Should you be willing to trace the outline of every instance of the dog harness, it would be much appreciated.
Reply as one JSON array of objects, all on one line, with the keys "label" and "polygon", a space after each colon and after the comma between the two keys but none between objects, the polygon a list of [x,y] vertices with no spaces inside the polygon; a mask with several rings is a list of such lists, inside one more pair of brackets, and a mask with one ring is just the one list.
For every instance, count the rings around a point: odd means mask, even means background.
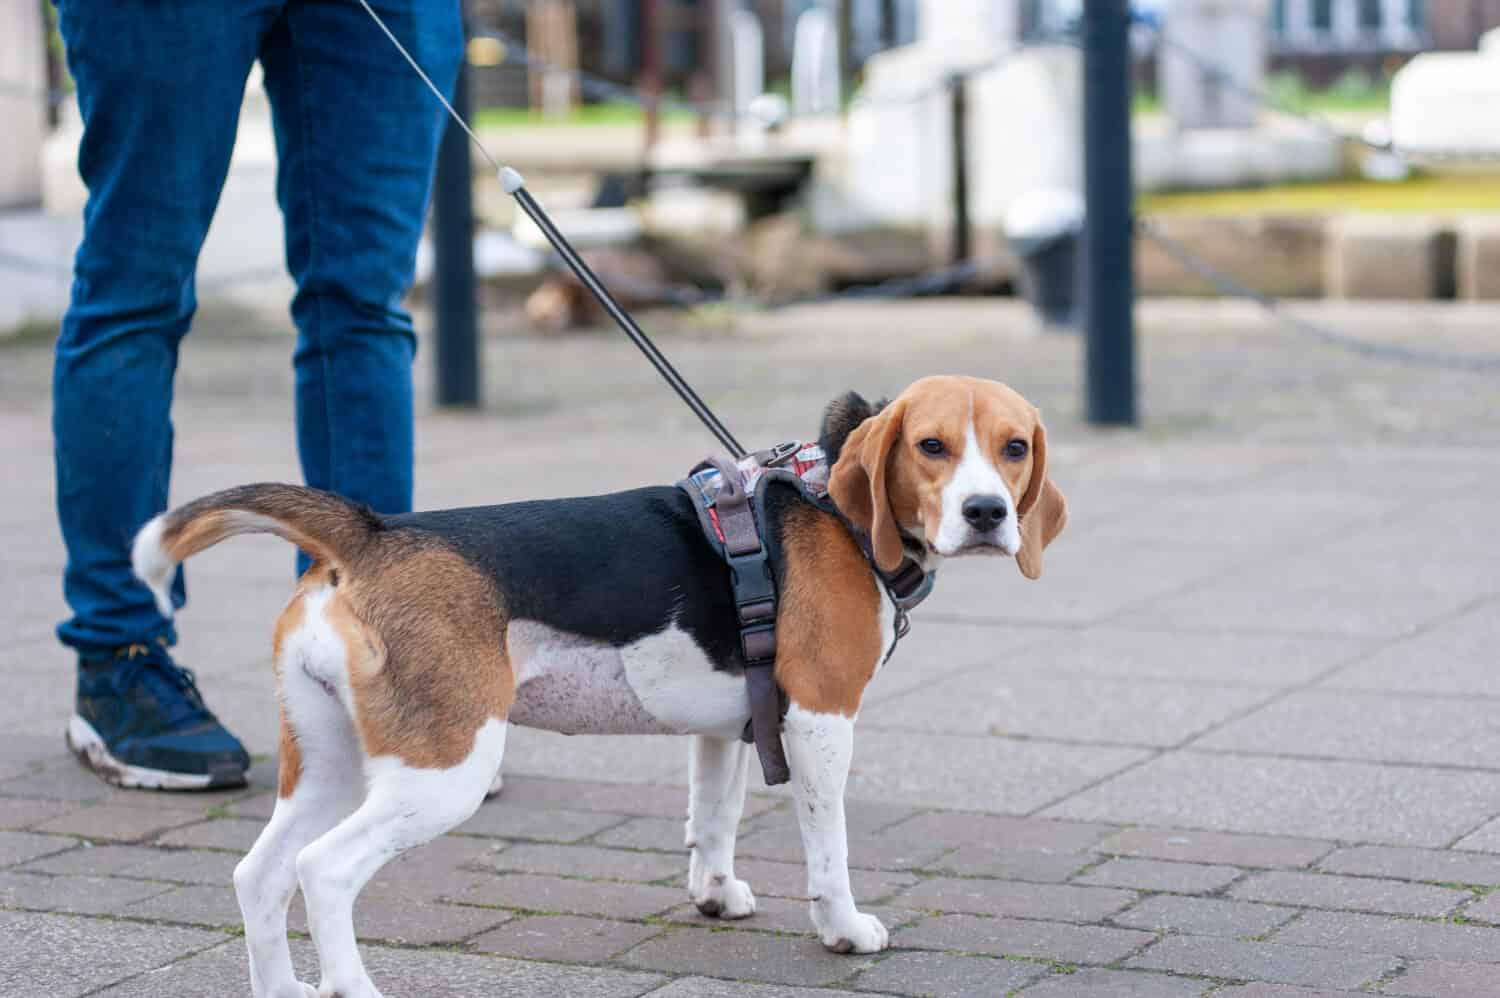
[{"label": "dog harness", "polygon": [[895,609],[894,639],[886,659],[909,628],[908,612],[931,593],[936,576],[908,556],[894,573],[883,573],[875,563],[869,539],[837,511],[828,494],[829,465],[821,446],[792,441],[753,453],[737,463],[713,457],[698,464],[679,485],[692,499],[706,537],[729,568],[751,715],[741,738],[755,744],[767,786],[788,782],[790,772],[779,733],[787,702],[774,677],[778,594],[766,536],[765,500],[770,485],[778,484],[794,488],[807,502],[838,517],[850,531],[885,588]]}]

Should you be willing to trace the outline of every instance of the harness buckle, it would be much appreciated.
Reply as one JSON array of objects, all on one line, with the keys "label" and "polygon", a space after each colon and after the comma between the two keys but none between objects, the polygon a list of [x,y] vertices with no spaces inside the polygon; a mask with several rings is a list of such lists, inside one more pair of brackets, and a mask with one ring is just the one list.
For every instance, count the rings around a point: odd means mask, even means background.
[{"label": "harness buckle", "polygon": [[776,629],[774,623],[765,623],[742,628],[740,634],[741,650],[747,665],[772,662],[775,658],[777,649]]}]

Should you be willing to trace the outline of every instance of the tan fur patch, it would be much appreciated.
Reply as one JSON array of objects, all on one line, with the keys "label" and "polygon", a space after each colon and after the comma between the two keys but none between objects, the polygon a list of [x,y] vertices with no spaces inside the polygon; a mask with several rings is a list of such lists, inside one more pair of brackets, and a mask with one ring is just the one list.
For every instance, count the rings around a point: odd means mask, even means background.
[{"label": "tan fur patch", "polygon": [[170,524],[163,533],[162,542],[168,557],[179,564],[192,555],[222,541],[236,532],[232,524],[231,515],[228,511],[214,511],[186,520]]},{"label": "tan fur patch", "polygon": [[[304,598],[307,579],[321,568],[314,564],[304,576],[294,595],[278,618],[273,635],[273,668],[277,684],[278,701],[283,697],[281,667],[284,643],[288,635],[300,627],[305,618]],[[300,752],[295,734],[283,706],[279,709],[281,720],[278,753],[278,797],[289,798],[294,791],[300,778],[302,769]]]},{"label": "tan fur patch", "polygon": [[283,713],[281,722],[278,752],[278,797],[285,799],[291,797],[294,792],[302,774],[302,763],[299,746],[290,724]]},{"label": "tan fur patch", "polygon": [[455,552],[416,531],[379,534],[379,542],[341,577],[335,596],[328,604],[327,617],[345,640],[358,729],[368,756],[394,755],[413,768],[449,768],[461,762],[471,752],[476,732],[491,717],[506,719],[514,698],[514,681],[505,647],[504,616],[493,584]]},{"label": "tan fur patch", "polygon": [[788,511],[782,541],[786,567],[783,597],[777,623],[778,650],[775,668],[777,680],[792,702],[807,710],[851,716],[857,712],[865,688],[873,675],[883,646],[880,624],[880,598],[870,566],[848,532],[835,518],[798,505]]}]

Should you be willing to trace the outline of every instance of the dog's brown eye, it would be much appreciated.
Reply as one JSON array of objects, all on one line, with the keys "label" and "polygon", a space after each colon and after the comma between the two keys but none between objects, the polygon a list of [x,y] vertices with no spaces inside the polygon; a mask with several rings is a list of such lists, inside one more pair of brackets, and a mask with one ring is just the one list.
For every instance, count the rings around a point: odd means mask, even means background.
[{"label": "dog's brown eye", "polygon": [[922,451],[928,455],[937,456],[941,455],[946,451],[942,441],[935,438],[925,438],[919,442],[919,446]]},{"label": "dog's brown eye", "polygon": [[1028,451],[1028,443],[1019,439],[1008,441],[1004,449],[1005,456],[1010,459],[1017,460],[1024,458]]}]

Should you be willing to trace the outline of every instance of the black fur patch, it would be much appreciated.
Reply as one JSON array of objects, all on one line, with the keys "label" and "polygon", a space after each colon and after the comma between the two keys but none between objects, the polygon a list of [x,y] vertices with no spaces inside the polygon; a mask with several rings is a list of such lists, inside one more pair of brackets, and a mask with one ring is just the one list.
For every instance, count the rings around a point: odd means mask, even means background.
[{"label": "black fur patch", "polygon": [[865,420],[877,414],[889,404],[889,399],[882,399],[873,406],[856,392],[851,391],[831,401],[825,411],[818,442],[825,453],[830,466],[836,463],[848,436]]}]

